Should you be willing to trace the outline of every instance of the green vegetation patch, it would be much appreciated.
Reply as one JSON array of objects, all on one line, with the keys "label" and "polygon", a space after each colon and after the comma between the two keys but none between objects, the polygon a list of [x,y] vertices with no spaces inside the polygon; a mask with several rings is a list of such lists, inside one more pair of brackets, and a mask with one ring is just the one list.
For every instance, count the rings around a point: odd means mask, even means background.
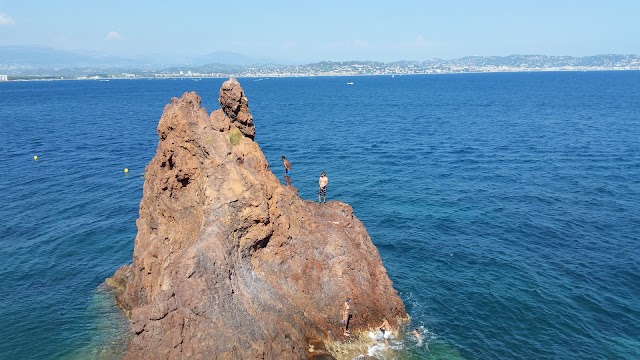
[{"label": "green vegetation patch", "polygon": [[243,135],[238,128],[233,127],[229,132],[229,139],[232,145],[238,145],[240,142],[243,136]]}]

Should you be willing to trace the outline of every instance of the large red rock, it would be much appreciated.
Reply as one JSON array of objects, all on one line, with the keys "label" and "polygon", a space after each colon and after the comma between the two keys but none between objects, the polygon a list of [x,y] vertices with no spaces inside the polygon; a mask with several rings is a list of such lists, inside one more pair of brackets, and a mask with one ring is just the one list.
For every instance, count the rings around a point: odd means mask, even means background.
[{"label": "large red rock", "polygon": [[302,200],[293,187],[282,185],[272,172],[257,143],[252,140],[255,132],[245,96],[238,82],[232,79],[223,84],[220,94],[221,109],[209,115],[200,105],[201,98],[194,93],[186,93],[166,106],[157,129],[160,138],[156,154],[146,168],[143,197],[140,206],[132,264],[119,269],[109,283],[116,286],[118,303],[127,311],[134,332],[126,357],[130,359],[298,359],[307,357],[309,339],[335,340],[341,337],[340,314],[343,301],[348,297],[353,298],[351,330],[355,332],[376,326],[384,315],[395,325],[399,318],[406,318],[404,305],[393,288],[376,248],[349,205],[336,201],[323,204]]}]

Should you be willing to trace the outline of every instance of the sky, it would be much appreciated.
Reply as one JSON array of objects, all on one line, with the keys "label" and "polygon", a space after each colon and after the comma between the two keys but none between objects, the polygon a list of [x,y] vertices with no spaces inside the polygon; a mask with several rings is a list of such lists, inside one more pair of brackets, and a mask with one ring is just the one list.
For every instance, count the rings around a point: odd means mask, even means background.
[{"label": "sky", "polygon": [[214,52],[233,52],[253,57],[291,63],[361,60],[384,61],[442,59],[452,59],[468,56],[503,56],[517,54],[580,56],[603,54],[640,54],[640,0],[575,1],[571,0],[483,1],[379,0],[373,1],[325,0],[321,1],[233,0],[187,1],[109,0],[105,1],[47,0],[0,0],[0,46],[44,46],[59,49],[124,57],[152,57],[171,59],[199,56]]}]

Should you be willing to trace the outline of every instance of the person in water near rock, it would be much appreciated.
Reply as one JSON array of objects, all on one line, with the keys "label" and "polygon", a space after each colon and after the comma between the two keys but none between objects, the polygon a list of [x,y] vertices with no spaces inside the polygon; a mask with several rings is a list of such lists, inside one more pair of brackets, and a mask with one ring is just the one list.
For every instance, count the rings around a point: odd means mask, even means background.
[{"label": "person in water near rock", "polygon": [[391,334],[391,327],[386,318],[387,317],[382,317],[383,321],[378,327],[382,332],[385,344],[385,347],[388,347],[388,340]]},{"label": "person in water near rock", "polygon": [[291,169],[291,165],[284,155],[282,155],[281,159],[282,159],[285,170],[284,178],[286,183],[286,185],[291,185],[290,179],[289,172]]},{"label": "person in water near rock", "polygon": [[348,297],[343,304],[342,313],[342,317],[341,321],[343,328],[343,335],[346,336],[350,336],[350,332],[348,331],[348,327],[350,316],[349,311],[350,307],[349,304],[351,301],[350,297],[349,299]]},{"label": "person in water near rock", "polygon": [[323,202],[321,199],[322,195],[324,198],[324,203],[326,203],[326,188],[328,184],[329,180],[324,171],[323,171],[320,176],[319,180],[318,201],[319,203]]},{"label": "person in water near rock", "polygon": [[420,333],[418,328],[415,328],[412,332],[412,333],[415,337],[417,341],[417,346],[421,346],[422,344],[422,337]]}]

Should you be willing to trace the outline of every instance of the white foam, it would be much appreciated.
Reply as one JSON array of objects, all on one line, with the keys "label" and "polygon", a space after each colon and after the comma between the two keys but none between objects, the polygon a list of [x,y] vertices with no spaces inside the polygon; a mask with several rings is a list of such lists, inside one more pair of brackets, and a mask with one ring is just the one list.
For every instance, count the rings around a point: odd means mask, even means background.
[{"label": "white foam", "polygon": [[368,347],[368,356],[370,356],[372,357],[377,353],[381,352],[385,347],[383,343],[381,344],[379,343]]}]

